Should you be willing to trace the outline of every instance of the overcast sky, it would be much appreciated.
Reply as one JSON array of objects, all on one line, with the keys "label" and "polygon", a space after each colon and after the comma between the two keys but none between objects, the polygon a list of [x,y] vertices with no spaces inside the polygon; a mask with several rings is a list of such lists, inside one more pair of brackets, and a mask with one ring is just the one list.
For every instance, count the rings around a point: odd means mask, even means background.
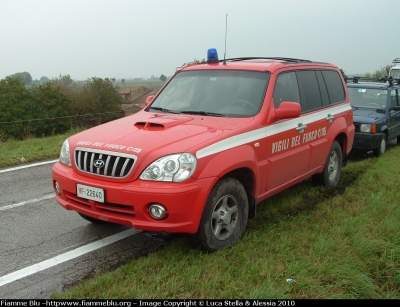
[{"label": "overcast sky", "polygon": [[125,79],[158,77],[162,74],[170,76],[184,63],[206,58],[208,48],[217,48],[220,59],[224,58],[225,40],[225,29],[227,24],[226,58],[254,56],[267,57],[289,57],[334,63],[348,74],[373,72],[391,63],[393,59],[400,56],[400,0],[155,0],[0,0],[0,79],[18,72],[29,72],[34,80],[43,77],[54,78],[60,75],[70,75],[73,80],[85,80],[92,77]]}]

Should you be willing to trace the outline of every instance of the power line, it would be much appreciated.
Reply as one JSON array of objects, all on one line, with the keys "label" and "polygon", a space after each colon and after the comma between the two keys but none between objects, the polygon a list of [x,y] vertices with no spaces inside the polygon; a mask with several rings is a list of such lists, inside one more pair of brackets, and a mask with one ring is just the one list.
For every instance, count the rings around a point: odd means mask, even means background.
[{"label": "power line", "polygon": [[37,121],[52,120],[57,119],[72,118],[88,116],[99,115],[104,114],[123,113],[122,109],[121,111],[107,112],[99,113],[81,114],[67,116],[59,117],[53,117],[37,119],[21,120],[16,121],[0,122],[0,124],[8,124],[17,123],[30,122]]}]

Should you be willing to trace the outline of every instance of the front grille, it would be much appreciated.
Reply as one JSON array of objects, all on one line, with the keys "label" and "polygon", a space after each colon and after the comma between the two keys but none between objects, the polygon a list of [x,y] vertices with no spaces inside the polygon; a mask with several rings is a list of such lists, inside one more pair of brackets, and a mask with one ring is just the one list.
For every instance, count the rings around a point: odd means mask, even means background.
[{"label": "front grille", "polygon": [[117,178],[121,179],[127,177],[131,172],[137,159],[137,156],[133,155],[107,151],[85,148],[79,148],[79,147],[75,149],[74,157],[76,167],[81,171],[87,173],[104,177]]},{"label": "front grille", "polygon": [[354,123],[355,128],[355,132],[360,132],[360,124],[358,123]]}]

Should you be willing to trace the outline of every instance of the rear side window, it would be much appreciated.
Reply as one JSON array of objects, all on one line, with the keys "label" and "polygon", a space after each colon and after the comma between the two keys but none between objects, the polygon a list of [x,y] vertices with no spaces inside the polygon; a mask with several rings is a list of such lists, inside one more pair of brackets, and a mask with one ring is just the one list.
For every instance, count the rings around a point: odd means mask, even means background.
[{"label": "rear side window", "polygon": [[297,71],[297,74],[299,86],[301,101],[302,113],[318,109],[322,107],[322,101],[319,86],[317,79],[316,72],[313,70],[305,71]]},{"label": "rear side window", "polygon": [[273,96],[275,109],[279,106],[282,101],[290,101],[299,102],[301,105],[302,113],[313,111],[331,105],[341,103],[345,101],[345,91],[341,77],[338,72],[331,70],[299,70],[280,74],[277,78]]},{"label": "rear side window", "polygon": [[328,106],[330,103],[329,97],[326,85],[321,71],[316,71],[316,74],[319,85],[321,95],[322,103],[323,106]]},{"label": "rear side window", "polygon": [[322,70],[322,74],[325,81],[325,85],[326,85],[329,97],[330,103],[331,104],[336,104],[341,103],[345,101],[345,92],[341,78],[338,72],[329,70]]}]

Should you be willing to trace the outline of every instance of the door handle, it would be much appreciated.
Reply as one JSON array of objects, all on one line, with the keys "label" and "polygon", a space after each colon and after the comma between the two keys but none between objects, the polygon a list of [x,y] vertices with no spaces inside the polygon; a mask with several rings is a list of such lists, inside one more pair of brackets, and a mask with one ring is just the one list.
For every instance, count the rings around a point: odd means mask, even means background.
[{"label": "door handle", "polygon": [[299,122],[298,127],[296,127],[296,129],[299,133],[303,133],[304,131],[307,127],[308,126],[301,123],[300,124]]},{"label": "door handle", "polygon": [[334,116],[330,114],[328,114],[326,119],[328,119],[326,120],[330,123],[332,123],[332,122],[334,118]]}]

